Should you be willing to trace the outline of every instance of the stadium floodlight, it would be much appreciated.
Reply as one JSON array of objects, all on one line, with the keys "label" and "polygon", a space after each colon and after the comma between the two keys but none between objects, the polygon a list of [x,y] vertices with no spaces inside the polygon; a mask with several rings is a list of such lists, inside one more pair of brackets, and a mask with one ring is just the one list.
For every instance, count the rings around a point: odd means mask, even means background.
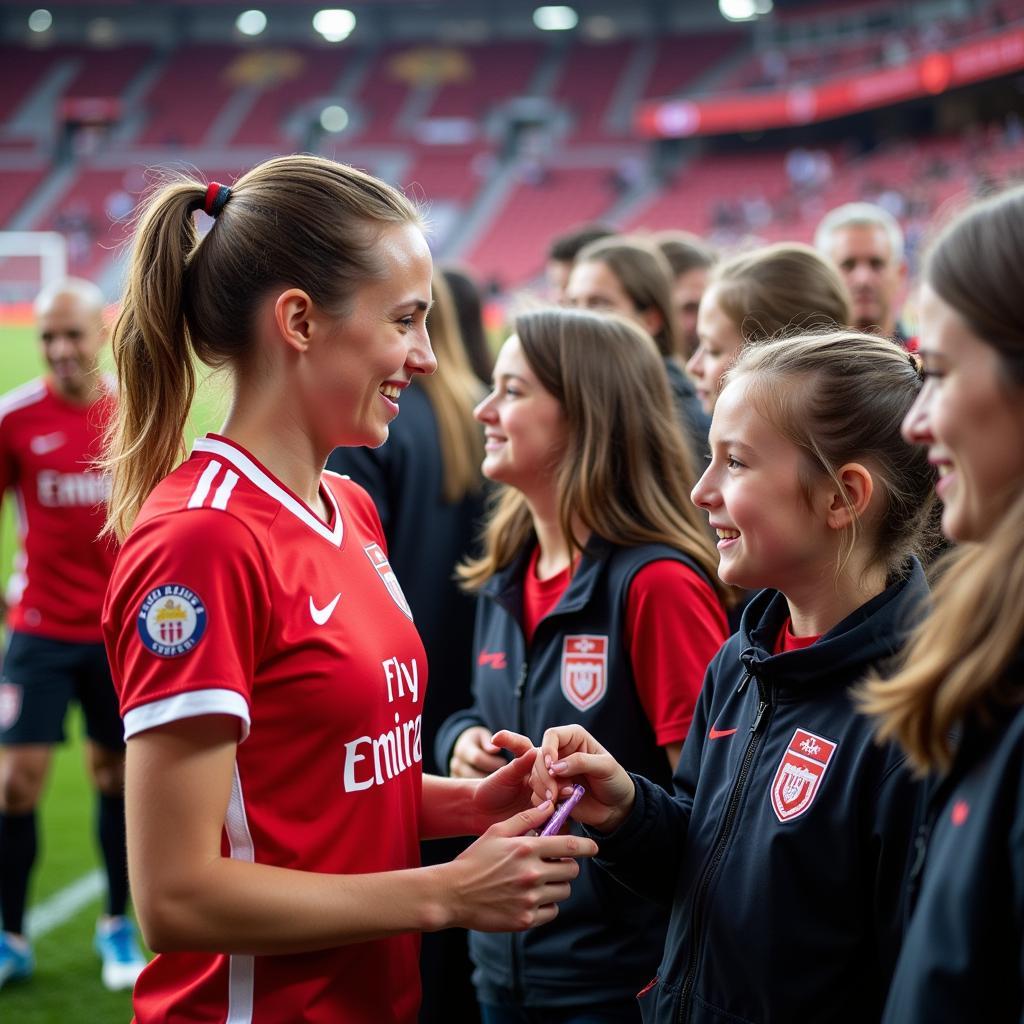
[{"label": "stadium floodlight", "polygon": [[355,28],[356,18],[352,11],[345,9],[324,9],[317,12],[313,18],[313,27],[324,39],[330,42],[338,42],[347,38]]},{"label": "stadium floodlight", "polygon": [[578,15],[572,7],[566,6],[543,6],[537,8],[533,13],[533,21],[536,27],[544,31],[563,31],[573,29],[578,24]]},{"label": "stadium floodlight", "polygon": [[349,123],[349,115],[346,109],[339,105],[329,105],[321,111],[319,122],[324,131],[331,133],[338,133],[343,131]]},{"label": "stadium floodlight", "polygon": [[86,35],[89,42],[97,46],[110,46],[116,43],[118,34],[117,26],[114,20],[106,17],[96,17],[89,22],[86,29]]},{"label": "stadium floodlight", "polygon": [[268,19],[263,11],[256,9],[250,9],[241,13],[236,20],[236,28],[242,34],[248,36],[256,36],[262,33],[266,28]]},{"label": "stadium floodlight", "polygon": [[49,30],[53,22],[53,17],[49,10],[40,8],[33,11],[28,18],[28,27],[32,32],[43,33]]},{"label": "stadium floodlight", "polygon": [[719,0],[719,11],[726,20],[735,22],[753,20],[760,16],[771,13],[773,6],[772,0]]}]

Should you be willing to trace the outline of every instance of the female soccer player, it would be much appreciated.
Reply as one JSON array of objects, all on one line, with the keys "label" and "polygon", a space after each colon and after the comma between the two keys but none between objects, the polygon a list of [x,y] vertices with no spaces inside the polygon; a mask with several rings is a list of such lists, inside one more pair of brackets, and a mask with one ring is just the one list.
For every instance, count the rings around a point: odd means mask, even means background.
[{"label": "female soccer player", "polygon": [[904,436],[921,447],[938,470],[943,534],[961,546],[948,557],[930,616],[919,628],[896,676],[868,685],[866,707],[878,715],[881,736],[899,741],[919,770],[933,772],[935,781],[909,884],[916,900],[883,1018],[890,1024],[942,1024],[969,1020],[1019,1021],[1024,1010],[1022,958],[1024,947],[1024,770],[1024,689],[1024,364],[1024,312],[1019,277],[1024,255],[1024,189],[1018,188],[968,210],[942,234],[925,264],[920,302],[920,351],[927,383],[904,423]]},{"label": "female soccer player", "polygon": [[[381,444],[411,378],[435,369],[424,322],[431,295],[431,259],[413,207],[389,185],[329,160],[299,156],[274,159],[245,174],[233,188],[182,181],[155,195],[136,233],[127,297],[113,337],[122,399],[112,450],[111,528],[126,537],[108,593],[103,626],[125,721],[129,862],[139,919],[157,957],[135,985],[135,1018],[248,1021],[413,1021],[419,997],[416,931],[453,925],[508,931],[550,921],[579,869],[572,858],[594,851],[586,838],[526,838],[551,808],[522,812],[524,757],[483,783],[422,777],[421,716],[427,672],[422,646],[386,552],[379,519],[364,490],[321,469],[336,444]],[[232,404],[222,432],[198,440],[189,459],[175,469],[194,383],[194,358],[232,370]],[[482,831],[485,835],[453,863],[418,869],[419,838]],[[217,219],[200,242],[192,219],[197,208]]]},{"label": "female soccer player", "polygon": [[[534,774],[540,797],[565,781],[581,781],[588,791],[573,815],[600,833],[601,865],[635,891],[672,907],[668,938],[657,975],[640,996],[646,1021],[877,1021],[898,947],[902,918],[899,898],[918,790],[897,747],[876,745],[870,723],[852,705],[853,687],[900,646],[907,621],[927,592],[921,567],[909,554],[928,518],[933,473],[923,453],[902,441],[899,424],[919,392],[920,380],[906,353],[892,342],[850,332],[786,339],[744,351],[714,409],[711,465],[692,493],[719,535],[720,578],[735,585],[763,589],[745,609],[741,627],[712,660],[670,794],[621,766],[604,744],[576,724],[547,732]],[[499,733],[496,741],[515,744],[515,738]]]},{"label": "female soccer player", "polygon": [[[473,707],[450,718],[438,735],[438,759],[457,777],[480,778],[506,763],[490,740],[494,729],[511,726],[538,739],[548,727],[570,719],[583,723],[630,768],[668,788],[708,663],[729,632],[722,603],[726,590],[714,578],[715,553],[686,494],[694,481],[656,346],[640,328],[619,317],[553,309],[520,316],[496,363],[493,392],[476,408],[486,434],[485,476],[506,486],[486,530],[484,555],[463,569],[463,578],[480,593],[476,627]],[[624,1021],[638,1018],[634,995],[657,965],[668,915],[602,874],[585,869],[556,921],[527,937],[472,933],[471,945],[478,995],[486,1024],[525,1022],[535,1013],[555,1014],[558,1020]]]},{"label": "female soccer player", "polygon": [[792,242],[768,246],[736,256],[714,267],[698,307],[698,347],[685,366],[694,381],[698,397],[708,414],[713,410],[726,371],[734,363],[744,345],[766,341],[787,332],[796,333],[817,328],[842,327],[851,321],[849,292],[835,268],[810,248]]},{"label": "female soccer player", "polygon": [[[435,374],[415,376],[402,396],[402,414],[391,425],[387,442],[376,448],[343,446],[333,450],[326,468],[349,476],[368,491],[379,514],[391,565],[400,579],[425,649],[431,676],[430,694],[423,707],[421,738],[425,771],[446,774],[446,767],[434,765],[434,743],[440,724],[470,701],[474,600],[457,585],[456,565],[474,550],[485,512],[484,480],[480,468],[483,456],[483,431],[472,412],[487,390],[474,374],[462,342],[456,308],[445,277],[435,273],[432,282],[433,301],[425,322],[438,365]],[[466,932],[460,928],[424,935],[421,948],[423,995],[419,1024],[456,1018],[470,1024],[478,1009],[470,980]],[[453,858],[467,846],[466,838],[429,841],[421,845],[422,863],[436,864]]]}]

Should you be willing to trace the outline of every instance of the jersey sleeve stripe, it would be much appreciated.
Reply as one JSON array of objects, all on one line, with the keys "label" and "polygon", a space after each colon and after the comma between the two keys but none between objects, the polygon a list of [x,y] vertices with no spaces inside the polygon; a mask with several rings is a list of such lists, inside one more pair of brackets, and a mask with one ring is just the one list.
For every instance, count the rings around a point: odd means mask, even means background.
[{"label": "jersey sleeve stripe", "polygon": [[211,503],[211,508],[221,510],[225,510],[232,492],[239,478],[238,474],[231,470],[227,470],[223,481],[218,488]]},{"label": "jersey sleeve stripe", "polygon": [[43,378],[38,378],[18,387],[0,397],[0,421],[8,414],[41,401],[47,396],[47,390]]},{"label": "jersey sleeve stripe", "polygon": [[213,481],[222,467],[220,462],[212,460],[205,469],[187,503],[187,508],[198,508],[202,507],[210,491]]},{"label": "jersey sleeve stripe", "polygon": [[[229,958],[229,980],[227,1024],[251,1024],[254,1010],[254,958],[250,955],[235,954]],[[255,862],[254,844],[246,815],[245,800],[237,760],[233,772],[231,795],[225,817],[225,830],[228,840],[231,859],[248,862]]]},{"label": "jersey sleeve stripe", "polygon": [[219,688],[186,692],[144,704],[130,710],[124,716],[124,727],[126,740],[144,731],[188,718],[214,714],[225,714],[240,718],[242,722],[239,742],[244,741],[249,734],[250,718],[248,705],[244,697],[237,691]]}]

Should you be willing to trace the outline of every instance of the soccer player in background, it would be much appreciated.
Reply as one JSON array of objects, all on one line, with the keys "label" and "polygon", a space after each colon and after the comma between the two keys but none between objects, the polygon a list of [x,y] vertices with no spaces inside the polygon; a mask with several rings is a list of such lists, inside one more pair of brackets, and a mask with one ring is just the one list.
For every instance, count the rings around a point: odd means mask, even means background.
[{"label": "soccer player in background", "polygon": [[40,348],[48,372],[0,398],[0,493],[10,491],[18,510],[20,547],[4,605],[8,642],[0,685],[0,855],[0,984],[31,975],[35,961],[24,929],[28,882],[37,856],[37,806],[51,766],[54,745],[64,740],[64,718],[72,699],[81,705],[86,727],[86,762],[98,799],[97,832],[107,877],[107,911],[97,924],[95,944],[103,960],[102,981],[111,990],[131,988],[145,963],[126,912],[128,894],[123,795],[124,740],[122,723],[102,641],[99,613],[117,549],[110,541],[96,539],[103,525],[110,480],[95,464],[102,450],[102,434],[116,403],[109,383],[98,371],[99,354],[107,338],[101,290],[87,280],[68,279],[46,287],[34,303]]}]

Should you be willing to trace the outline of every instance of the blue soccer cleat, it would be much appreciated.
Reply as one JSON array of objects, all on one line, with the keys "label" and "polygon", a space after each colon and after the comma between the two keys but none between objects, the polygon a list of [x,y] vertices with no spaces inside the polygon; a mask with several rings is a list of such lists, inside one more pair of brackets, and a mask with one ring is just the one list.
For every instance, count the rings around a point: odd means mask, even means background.
[{"label": "blue soccer cleat", "polygon": [[34,969],[34,960],[31,948],[24,940],[14,938],[8,933],[0,932],[0,989],[10,980],[25,979],[30,977]]},{"label": "blue soccer cleat", "polygon": [[94,945],[103,962],[101,978],[104,986],[111,991],[118,991],[132,989],[139,975],[147,963],[139,947],[133,923],[124,916],[97,922]]}]

